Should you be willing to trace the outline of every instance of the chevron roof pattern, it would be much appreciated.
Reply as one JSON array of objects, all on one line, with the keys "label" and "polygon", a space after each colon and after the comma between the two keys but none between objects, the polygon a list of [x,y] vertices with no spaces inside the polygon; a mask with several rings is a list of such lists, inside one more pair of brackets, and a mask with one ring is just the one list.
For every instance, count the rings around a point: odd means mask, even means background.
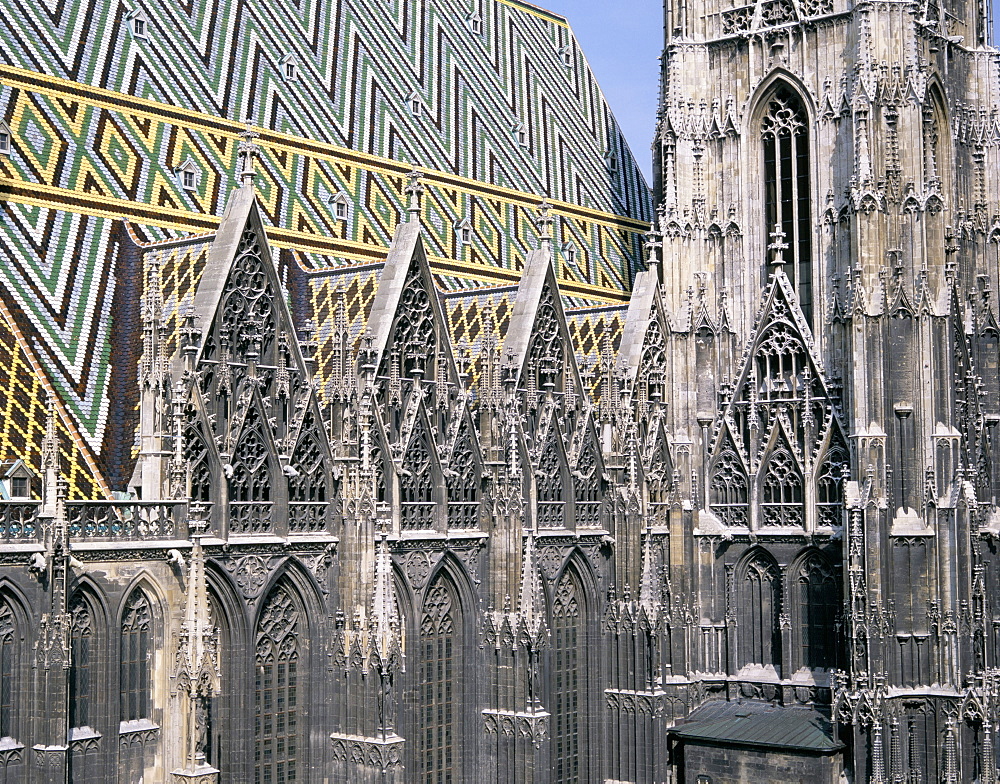
[{"label": "chevron roof pattern", "polygon": [[[416,166],[424,175],[423,223],[428,254],[442,291],[473,296],[514,286],[534,241],[533,209],[544,196],[554,204],[558,275],[569,308],[614,308],[626,299],[651,214],[650,194],[565,19],[519,0],[476,0],[481,30],[467,23],[473,7],[467,0],[306,0],[286,4],[237,0],[96,0],[88,5],[54,0],[10,0],[0,18],[0,118],[13,132],[11,155],[0,155],[0,300],[23,339],[22,348],[46,385],[57,392],[64,424],[79,454],[74,459],[106,493],[122,484],[131,462],[142,260],[148,242],[164,257],[167,310],[174,312],[199,275],[196,232],[211,237],[234,179],[237,135],[246,117],[261,134],[258,190],[297,315],[315,318],[320,348],[332,329],[325,316],[338,285],[350,293],[358,321],[396,224],[403,217],[405,175]],[[141,35],[136,35],[135,18],[146,21]]]}]

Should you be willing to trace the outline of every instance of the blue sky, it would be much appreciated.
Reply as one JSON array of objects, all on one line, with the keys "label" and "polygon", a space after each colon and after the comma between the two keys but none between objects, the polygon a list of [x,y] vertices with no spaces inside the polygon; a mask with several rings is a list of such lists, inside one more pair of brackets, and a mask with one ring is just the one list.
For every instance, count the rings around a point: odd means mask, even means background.
[{"label": "blue sky", "polygon": [[[536,4],[567,17],[644,174],[651,184],[651,160],[650,146],[655,122],[660,56],[663,44],[662,0],[533,0]],[[994,41],[1000,41],[1000,0],[993,0],[995,30]]]},{"label": "blue sky", "polygon": [[654,129],[659,73],[659,58],[663,45],[662,16],[662,0],[530,0],[567,18],[590,64],[641,169],[650,183],[651,159],[650,146]]}]

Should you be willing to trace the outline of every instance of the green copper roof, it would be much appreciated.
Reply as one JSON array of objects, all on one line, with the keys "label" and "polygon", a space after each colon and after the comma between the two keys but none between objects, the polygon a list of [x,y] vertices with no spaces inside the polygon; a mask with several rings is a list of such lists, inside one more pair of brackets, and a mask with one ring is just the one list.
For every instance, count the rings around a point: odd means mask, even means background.
[{"label": "green copper roof", "polygon": [[722,703],[705,706],[691,714],[690,720],[669,731],[675,737],[685,740],[756,747],[825,753],[834,752],[844,746],[833,738],[831,725],[828,719],[814,710],[806,708],[786,708],[756,703]]}]

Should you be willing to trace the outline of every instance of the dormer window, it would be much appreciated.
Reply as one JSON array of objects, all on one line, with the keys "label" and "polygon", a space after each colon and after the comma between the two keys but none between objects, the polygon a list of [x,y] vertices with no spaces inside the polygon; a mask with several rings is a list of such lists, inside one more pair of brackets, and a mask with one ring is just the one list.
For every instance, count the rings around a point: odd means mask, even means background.
[{"label": "dormer window", "polygon": [[564,66],[569,67],[573,66],[573,53],[571,48],[569,45],[565,45],[558,50],[559,57]]},{"label": "dormer window", "polygon": [[148,23],[147,19],[141,10],[137,9],[130,13],[127,18],[130,30],[134,38],[145,40],[147,37]]},{"label": "dormer window", "polygon": [[608,151],[605,156],[606,165],[610,173],[618,173],[618,159],[616,154],[612,151]]},{"label": "dormer window", "polygon": [[523,147],[528,145],[528,131],[524,124],[519,122],[514,126],[513,130],[517,144]]},{"label": "dormer window", "polygon": [[21,459],[0,461],[0,497],[13,500],[23,500],[32,498],[32,483],[35,475]]},{"label": "dormer window", "polygon": [[419,117],[423,115],[424,104],[422,98],[414,91],[406,98],[407,105],[411,114],[415,117]]},{"label": "dormer window", "polygon": [[482,33],[483,25],[482,19],[477,11],[474,11],[466,17],[466,24],[469,30],[474,34],[479,35]]},{"label": "dormer window", "polygon": [[562,252],[565,263],[569,266],[576,266],[577,248],[573,242],[566,242],[562,248]]},{"label": "dormer window", "polygon": [[12,134],[6,123],[0,121],[0,154],[5,155],[10,155],[12,152]]},{"label": "dormer window", "polygon": [[285,56],[279,61],[279,65],[282,77],[284,81],[294,81],[297,77],[297,66],[293,56],[289,54]]},{"label": "dormer window", "polygon": [[465,245],[471,244],[472,240],[472,229],[471,225],[467,219],[464,219],[457,224],[456,225],[456,231],[460,244]]},{"label": "dormer window", "polygon": [[332,206],[333,213],[336,220],[341,221],[347,221],[350,216],[350,203],[346,193],[341,192],[330,197],[329,202]]},{"label": "dormer window", "polygon": [[176,173],[178,178],[178,182],[181,188],[187,191],[196,191],[199,184],[201,172],[195,163],[189,158],[177,168]]}]

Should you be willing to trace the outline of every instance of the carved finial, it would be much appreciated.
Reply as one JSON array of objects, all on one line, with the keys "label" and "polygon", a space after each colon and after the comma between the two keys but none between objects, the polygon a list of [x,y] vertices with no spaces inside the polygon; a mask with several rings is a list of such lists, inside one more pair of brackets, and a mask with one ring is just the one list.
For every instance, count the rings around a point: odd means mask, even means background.
[{"label": "carved finial", "polygon": [[785,266],[784,252],[790,247],[786,241],[785,243],[786,236],[779,223],[776,222],[774,229],[770,234],[771,242],[768,247],[768,251],[772,254],[770,261],[771,265],[777,267]]},{"label": "carved finial", "polygon": [[658,254],[658,250],[661,246],[660,240],[662,235],[656,230],[656,223],[651,223],[649,231],[644,234],[644,245],[646,253],[646,264],[647,270],[657,270],[658,276],[662,278]]},{"label": "carved finial", "polygon": [[421,198],[426,188],[422,183],[422,173],[416,170],[412,170],[407,176],[407,185],[404,192],[408,195],[408,220],[419,220],[419,216],[421,211]]},{"label": "carved finial", "polygon": [[539,242],[541,247],[550,247],[552,239],[551,227],[553,223],[553,219],[551,215],[551,206],[545,198],[537,207],[535,223],[538,231]]},{"label": "carved finial", "polygon": [[251,119],[247,118],[244,131],[239,134],[241,140],[238,147],[239,156],[242,160],[242,167],[239,175],[242,186],[251,186],[256,175],[254,160],[261,152],[255,141],[261,135],[252,129]]}]

